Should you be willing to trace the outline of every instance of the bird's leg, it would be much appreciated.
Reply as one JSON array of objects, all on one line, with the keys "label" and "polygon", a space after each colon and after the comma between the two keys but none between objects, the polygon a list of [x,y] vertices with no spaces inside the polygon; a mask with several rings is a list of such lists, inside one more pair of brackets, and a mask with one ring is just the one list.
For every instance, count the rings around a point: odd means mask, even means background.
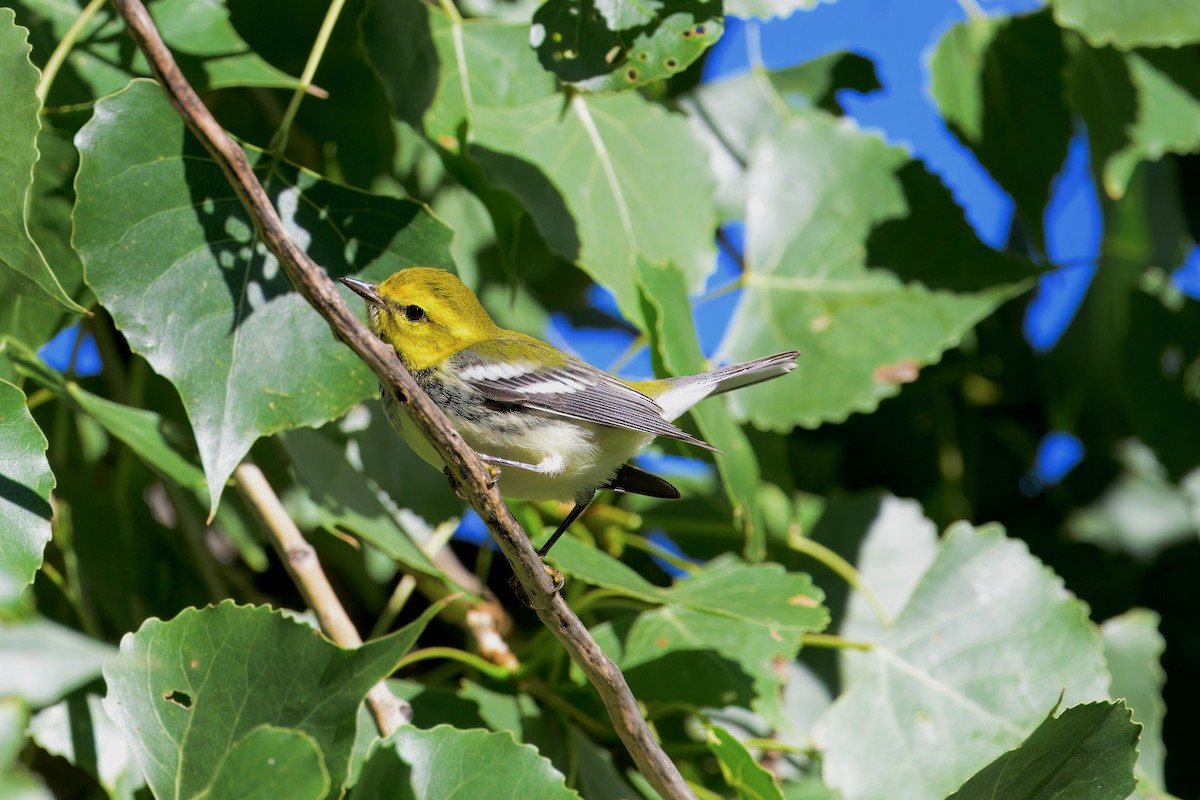
[{"label": "bird's leg", "polygon": [[[501,476],[501,469],[495,464],[503,464],[530,469],[537,468],[517,462],[490,456],[486,454],[476,453],[485,463],[484,465],[488,473],[487,488],[491,489],[497,484]],[[462,490],[461,486],[448,467],[444,467],[443,472],[448,479],[452,490],[459,499],[468,500]]]},{"label": "bird's leg", "polygon": [[[553,592],[558,593],[566,583],[562,572],[545,564],[544,559],[551,548],[556,542],[587,507],[591,500],[581,502],[577,500],[574,506],[545,544],[538,551],[538,555],[542,562],[543,568],[553,583]],[[509,584],[523,604],[530,608],[528,598],[514,575]]]}]

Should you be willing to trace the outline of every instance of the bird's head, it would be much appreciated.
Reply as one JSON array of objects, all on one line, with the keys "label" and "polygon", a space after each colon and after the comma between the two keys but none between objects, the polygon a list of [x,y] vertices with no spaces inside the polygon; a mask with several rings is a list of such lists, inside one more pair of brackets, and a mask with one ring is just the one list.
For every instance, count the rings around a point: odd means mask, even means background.
[{"label": "bird's head", "polygon": [[339,279],[366,300],[370,329],[382,340],[393,347],[410,370],[425,369],[466,347],[495,335],[497,327],[475,296],[455,275],[440,269],[419,267],[401,270],[378,285],[349,277]]}]

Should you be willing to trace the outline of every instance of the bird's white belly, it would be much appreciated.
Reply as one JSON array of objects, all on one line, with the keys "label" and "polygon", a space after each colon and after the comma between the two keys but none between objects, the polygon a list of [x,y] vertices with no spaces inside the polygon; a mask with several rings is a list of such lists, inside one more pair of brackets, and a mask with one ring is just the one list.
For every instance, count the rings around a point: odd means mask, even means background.
[{"label": "bird's white belly", "polygon": [[[503,496],[515,499],[572,501],[591,492],[609,479],[622,464],[647,445],[653,437],[640,432],[566,419],[548,414],[536,414],[536,423],[518,432],[506,433],[459,418],[453,420],[456,428],[470,447],[480,454],[536,466],[537,471],[502,464],[499,487]],[[397,409],[397,413],[389,415],[407,442],[421,458],[439,470],[445,465],[442,459],[405,412]]]}]

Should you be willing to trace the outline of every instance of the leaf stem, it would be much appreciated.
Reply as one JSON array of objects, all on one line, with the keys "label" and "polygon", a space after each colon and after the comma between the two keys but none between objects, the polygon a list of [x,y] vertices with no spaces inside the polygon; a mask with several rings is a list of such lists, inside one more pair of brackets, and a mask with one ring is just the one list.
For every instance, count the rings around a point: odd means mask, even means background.
[{"label": "leaf stem", "polygon": [[291,128],[297,114],[301,102],[312,86],[313,79],[322,59],[341,12],[345,4],[345,0],[332,0],[317,35],[299,80],[299,85],[295,88],[286,108],[279,126],[268,147],[273,163],[277,162],[285,152]]},{"label": "leaf stem", "polygon": [[421,661],[436,659],[442,659],[454,661],[476,669],[494,680],[507,681],[512,675],[512,671],[469,652],[452,647],[436,646],[416,650],[403,657],[397,666],[397,671],[401,670]]},{"label": "leaf stem", "polygon": [[811,633],[801,635],[801,642],[804,646],[833,649],[850,649],[867,651],[873,649],[874,643],[848,640],[836,635]]},{"label": "leaf stem", "polygon": [[94,17],[101,7],[105,5],[106,0],[91,0],[71,24],[51,54],[44,67],[36,89],[36,93],[40,105],[44,105],[50,89],[60,69],[82,32]]},{"label": "leaf stem", "polygon": [[619,529],[614,529],[625,545],[657,557],[680,570],[690,573],[698,570],[698,565],[693,562],[670,551],[658,544],[640,535]]},{"label": "leaf stem", "polygon": [[[373,626],[367,638],[371,639],[381,636],[388,631],[419,584],[414,574],[408,573],[402,577]],[[431,559],[444,547],[456,529],[456,525],[444,523],[435,528],[430,539],[421,548]]]},{"label": "leaf stem", "polygon": [[844,580],[851,588],[860,593],[880,623],[885,627],[891,627],[894,621],[886,609],[855,567],[831,549],[806,536],[790,536],[788,543],[791,548],[813,558],[831,570]]},{"label": "leaf stem", "polygon": [[457,25],[461,25],[463,20],[461,15],[452,0],[439,0],[439,5],[452,20]]}]

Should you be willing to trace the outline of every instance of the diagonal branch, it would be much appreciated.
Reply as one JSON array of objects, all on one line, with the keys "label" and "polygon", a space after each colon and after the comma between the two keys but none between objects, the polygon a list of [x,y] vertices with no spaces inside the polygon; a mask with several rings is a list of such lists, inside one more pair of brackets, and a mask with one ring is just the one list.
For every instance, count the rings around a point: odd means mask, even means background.
[{"label": "diagonal branch", "polygon": [[194,134],[222,168],[266,244],[286,271],[292,284],[326,320],[337,338],[351,348],[378,376],[383,387],[405,405],[410,416],[442,456],[453,475],[497,541],[538,616],[584,672],[601,697],[616,730],[643,775],[660,795],[668,800],[695,797],[678,771],[654,738],[621,672],[599,647],[586,628],[553,587],[533,546],[495,489],[487,489],[487,474],[480,459],[465,443],[439,408],[424,394],[392,350],[367,330],[337,291],[328,275],[290,238],[240,147],[226,134],[185,79],[140,0],[112,0],[139,48],[143,51],[168,98]]}]

